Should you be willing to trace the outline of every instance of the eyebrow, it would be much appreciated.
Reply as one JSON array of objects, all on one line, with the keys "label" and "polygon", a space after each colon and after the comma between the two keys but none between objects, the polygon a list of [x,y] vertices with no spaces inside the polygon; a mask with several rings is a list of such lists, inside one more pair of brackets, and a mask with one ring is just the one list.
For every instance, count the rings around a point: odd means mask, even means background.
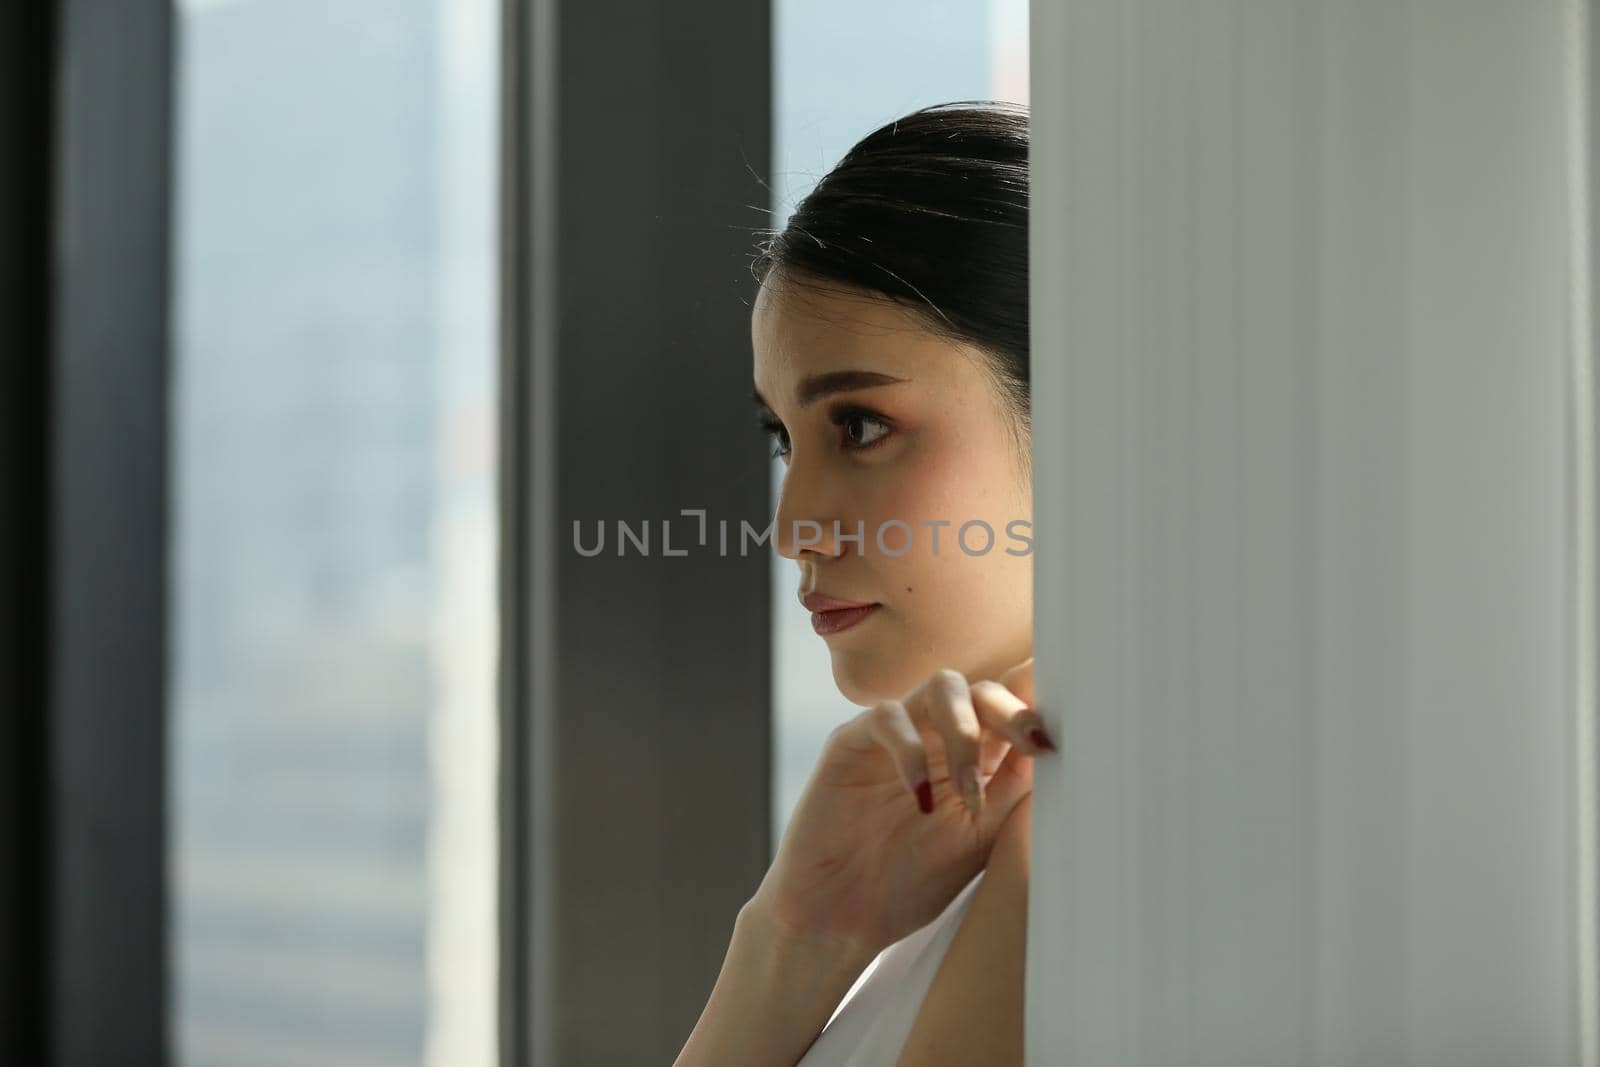
[{"label": "eyebrow", "polygon": [[[817,374],[804,379],[796,389],[796,399],[799,406],[806,407],[827,396],[835,393],[899,383],[907,380],[879,372],[859,370],[844,370]],[[770,406],[757,389],[752,389],[752,400],[770,411]]]}]

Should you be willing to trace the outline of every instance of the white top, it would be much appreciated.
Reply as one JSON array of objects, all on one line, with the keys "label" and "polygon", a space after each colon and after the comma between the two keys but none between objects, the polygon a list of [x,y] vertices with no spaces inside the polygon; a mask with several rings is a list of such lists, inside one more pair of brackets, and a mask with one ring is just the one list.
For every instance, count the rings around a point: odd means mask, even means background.
[{"label": "white top", "polygon": [[962,921],[984,872],[980,870],[936,919],[882,951],[851,987],[824,1029],[795,1067],[891,1067],[898,1059],[917,1014],[948,947]]}]

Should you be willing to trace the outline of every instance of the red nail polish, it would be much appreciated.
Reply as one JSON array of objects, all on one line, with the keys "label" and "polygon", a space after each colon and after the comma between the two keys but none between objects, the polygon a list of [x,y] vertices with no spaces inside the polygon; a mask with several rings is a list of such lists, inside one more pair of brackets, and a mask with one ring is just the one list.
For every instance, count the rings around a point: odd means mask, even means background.
[{"label": "red nail polish", "polygon": [[1030,739],[1037,745],[1052,752],[1057,751],[1056,747],[1052,741],[1046,736],[1040,728],[1035,728],[1030,731]]},{"label": "red nail polish", "polygon": [[922,812],[930,814],[933,810],[933,803],[931,785],[927,780],[923,780],[916,786],[916,794],[919,806]]}]

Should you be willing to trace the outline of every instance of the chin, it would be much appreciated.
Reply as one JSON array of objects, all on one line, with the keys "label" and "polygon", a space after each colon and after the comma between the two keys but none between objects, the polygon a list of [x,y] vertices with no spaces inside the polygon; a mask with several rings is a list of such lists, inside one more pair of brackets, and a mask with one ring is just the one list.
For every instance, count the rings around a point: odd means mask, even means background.
[{"label": "chin", "polygon": [[887,700],[901,698],[917,685],[922,679],[897,677],[892,665],[896,657],[844,653],[834,650],[832,657],[833,676],[836,686],[845,699],[861,707],[870,707]]}]

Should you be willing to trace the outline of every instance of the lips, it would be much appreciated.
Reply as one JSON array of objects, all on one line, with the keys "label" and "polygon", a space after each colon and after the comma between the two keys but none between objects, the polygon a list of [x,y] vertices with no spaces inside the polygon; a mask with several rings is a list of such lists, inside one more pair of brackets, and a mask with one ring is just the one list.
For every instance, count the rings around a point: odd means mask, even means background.
[{"label": "lips", "polygon": [[859,602],[840,599],[815,592],[800,594],[799,599],[803,606],[813,613],[850,609],[871,606],[871,602]]},{"label": "lips", "polygon": [[876,610],[880,605],[874,602],[859,602],[844,600],[813,592],[799,595],[800,603],[810,611],[814,631],[823,635],[839,633],[856,625]]}]

